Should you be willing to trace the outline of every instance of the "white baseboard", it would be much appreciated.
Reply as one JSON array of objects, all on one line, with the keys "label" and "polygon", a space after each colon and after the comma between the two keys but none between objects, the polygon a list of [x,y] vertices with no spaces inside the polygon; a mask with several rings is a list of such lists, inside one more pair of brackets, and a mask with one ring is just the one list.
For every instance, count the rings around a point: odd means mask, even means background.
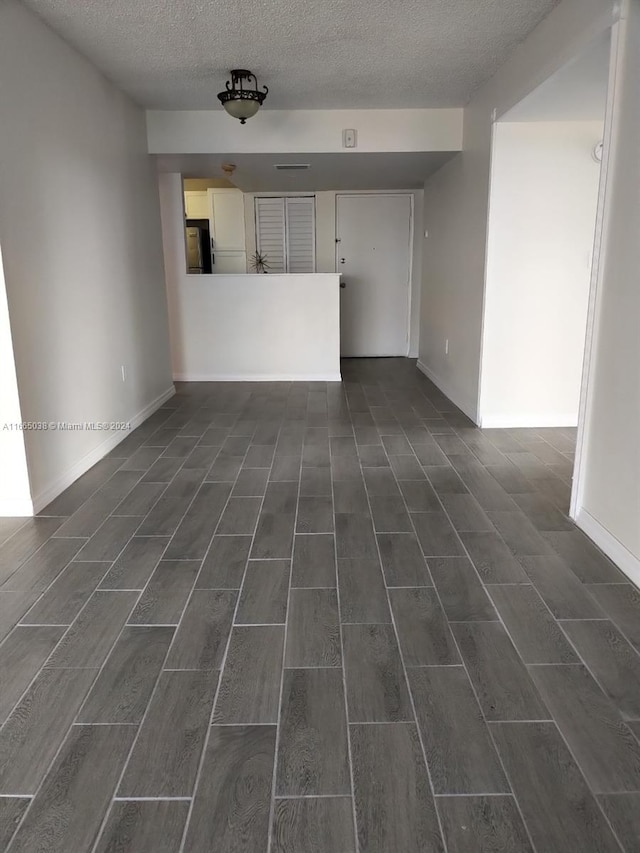
[{"label": "white baseboard", "polygon": [[575,519],[576,524],[620,569],[635,585],[640,586],[640,559],[633,554],[612,534],[582,507],[578,512]]},{"label": "white baseboard", "polygon": [[[29,515],[37,514],[53,500],[129,435],[131,431],[120,431],[110,435],[95,448],[83,457],[63,474],[34,496],[32,510]],[[175,389],[173,385],[128,420],[132,430],[142,423],[168,400],[175,395]]]},{"label": "white baseboard", "polygon": [[475,423],[477,423],[477,412],[472,409],[467,403],[457,399],[457,393],[449,387],[438,377],[425,364],[418,360],[417,365],[418,370],[431,380],[436,387]]},{"label": "white baseboard", "polygon": [[480,420],[480,428],[537,428],[560,427],[576,427],[578,423],[577,413],[539,414],[527,413],[518,415],[495,415],[482,416]]},{"label": "white baseboard", "polygon": [[310,382],[342,382],[341,372],[321,374],[186,374],[178,373],[173,376],[174,381],[189,382],[287,382],[291,381]]}]

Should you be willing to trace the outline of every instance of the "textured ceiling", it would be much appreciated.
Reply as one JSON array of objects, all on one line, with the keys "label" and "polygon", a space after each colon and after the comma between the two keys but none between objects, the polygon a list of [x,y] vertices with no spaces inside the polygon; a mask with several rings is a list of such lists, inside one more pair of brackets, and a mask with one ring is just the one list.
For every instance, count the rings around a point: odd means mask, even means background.
[{"label": "textured ceiling", "polygon": [[[181,172],[185,177],[198,178],[223,176],[222,163],[233,163],[237,167],[232,179],[234,185],[246,192],[313,192],[327,190],[344,191],[400,189],[421,189],[426,178],[457,153],[455,152],[395,153],[375,153],[346,152],[321,154],[269,154],[157,155],[158,170],[164,172]],[[278,172],[273,166],[279,163],[294,163],[309,164],[309,171]]]},{"label": "textured ceiling", "polygon": [[143,107],[159,109],[219,109],[216,93],[222,89],[230,67],[251,68],[271,90],[264,107],[273,109],[406,108],[463,106],[479,85],[490,77],[514,48],[556,4],[559,0],[234,0],[24,0],[29,6]]}]

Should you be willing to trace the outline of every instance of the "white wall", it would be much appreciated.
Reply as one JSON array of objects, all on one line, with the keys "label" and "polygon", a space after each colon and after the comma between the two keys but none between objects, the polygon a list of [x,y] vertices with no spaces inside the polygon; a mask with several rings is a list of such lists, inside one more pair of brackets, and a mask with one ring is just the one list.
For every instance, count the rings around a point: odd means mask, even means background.
[{"label": "white wall", "polygon": [[[481,88],[464,111],[463,151],[425,183],[425,227],[431,235],[424,245],[420,364],[433,380],[472,418],[477,419],[490,167],[492,123],[494,112],[499,116],[582,50],[612,22],[612,4],[603,0],[563,0],[519,47],[488,83]],[[449,338],[449,357],[444,355],[444,341]]]},{"label": "white wall", "polygon": [[24,434],[18,427],[23,423],[19,398],[5,284],[3,271],[2,256],[0,251],[0,443],[0,516],[27,516],[32,514],[32,506],[24,438]]},{"label": "white wall", "polygon": [[[637,271],[640,267],[640,181],[638,153],[640,146],[640,2],[631,0],[616,4],[601,0],[563,0],[480,91],[465,110],[463,152],[432,177],[425,186],[425,227],[443,239],[426,241],[420,353],[426,369],[460,406],[473,415],[477,407],[491,148],[492,118],[501,115],[606,31],[622,6],[621,42],[609,91],[613,117],[600,262],[596,263],[597,295],[592,315],[596,335],[588,366],[589,383],[583,409],[583,446],[578,455],[572,510],[577,522],[626,573],[640,584],[640,336],[638,332],[640,290],[637,284]],[[453,336],[453,353],[463,353],[445,370],[445,361],[433,338]]]},{"label": "white wall", "polygon": [[357,152],[389,152],[460,151],[462,137],[462,109],[382,110],[307,110],[283,111],[262,109],[245,127],[230,118],[222,109],[212,111],[147,111],[149,152],[154,154],[227,153],[315,153],[343,151],[342,129],[351,128],[357,129]]},{"label": "white wall", "polygon": [[[413,237],[411,266],[409,332],[409,356],[415,358],[418,354],[420,315],[420,304],[422,273],[423,194],[421,190],[413,192],[384,190],[380,193],[401,193],[413,196]],[[334,191],[323,191],[314,193],[316,201],[316,270],[320,273],[336,272],[336,197],[338,193]],[[246,243],[248,263],[256,248],[254,201],[256,195],[264,196],[269,195],[280,196],[298,194],[285,192],[279,193],[245,193],[245,215]],[[379,192],[372,190],[358,192],[357,195]]]},{"label": "white wall", "polygon": [[475,422],[478,415],[477,405],[483,282],[476,287],[469,268],[473,253],[464,236],[465,222],[471,215],[467,207],[468,188],[465,159],[460,155],[431,177],[424,190],[424,231],[429,235],[423,239],[422,280],[418,367]]},{"label": "white wall", "polygon": [[623,5],[623,17],[619,26],[619,43],[614,65],[612,125],[608,162],[602,165],[607,171],[607,190],[605,199],[603,239],[596,279],[595,334],[585,409],[584,447],[578,458],[577,522],[640,585],[640,289],[638,278],[640,267],[640,69],[640,1],[628,0]]},{"label": "white wall", "polygon": [[593,146],[602,139],[603,122],[497,122],[494,128],[483,337],[480,408],[481,425],[485,427],[542,426],[573,426],[577,425],[600,169],[592,156]]},{"label": "white wall", "polygon": [[293,275],[187,275],[185,262],[184,227],[180,203],[182,183],[180,174],[163,174],[159,176],[162,217],[162,224],[174,378],[178,380],[313,380],[340,381],[339,300],[339,278],[337,274]]},{"label": "white wall", "polygon": [[[4,0],[0,5],[0,110],[2,122],[0,137],[0,234],[23,420],[34,421],[119,421],[132,419],[172,392],[157,185],[152,162],[146,151],[145,114],[17,0]],[[32,496],[39,509],[126,434],[100,431],[44,432],[25,433]]]}]

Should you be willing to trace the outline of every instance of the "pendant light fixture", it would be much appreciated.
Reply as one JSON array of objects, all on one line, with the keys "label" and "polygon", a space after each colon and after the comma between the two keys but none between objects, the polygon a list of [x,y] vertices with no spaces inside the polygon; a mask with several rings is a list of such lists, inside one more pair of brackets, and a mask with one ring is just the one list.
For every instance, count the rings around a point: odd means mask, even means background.
[{"label": "pendant light fixture", "polygon": [[263,86],[263,91],[258,90],[257,80],[254,74],[247,70],[236,69],[231,71],[231,80],[226,82],[226,89],[217,96],[228,114],[240,120],[241,124],[245,124],[247,119],[255,115],[264,101],[268,92],[268,86]]}]

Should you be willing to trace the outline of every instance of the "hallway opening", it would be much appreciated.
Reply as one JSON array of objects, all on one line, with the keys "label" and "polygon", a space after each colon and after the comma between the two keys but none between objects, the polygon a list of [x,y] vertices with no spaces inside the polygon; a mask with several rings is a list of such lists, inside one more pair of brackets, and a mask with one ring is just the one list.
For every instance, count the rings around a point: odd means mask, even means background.
[{"label": "hallway opening", "polygon": [[480,423],[486,427],[577,427],[592,279],[601,181],[601,166],[611,46],[611,37],[608,31],[494,122],[493,130],[480,399]]}]

